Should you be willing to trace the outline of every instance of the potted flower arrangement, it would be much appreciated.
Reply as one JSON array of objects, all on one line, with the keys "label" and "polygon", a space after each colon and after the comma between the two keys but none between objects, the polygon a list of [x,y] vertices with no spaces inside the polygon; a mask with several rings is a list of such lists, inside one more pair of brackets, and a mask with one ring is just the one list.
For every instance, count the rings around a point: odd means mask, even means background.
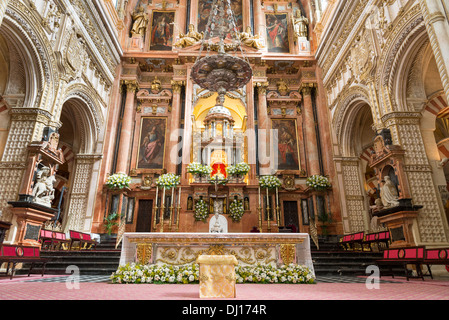
[{"label": "potted flower arrangement", "polygon": [[328,189],[332,187],[329,181],[328,177],[320,175],[313,175],[309,177],[308,177],[306,181],[306,185],[310,188],[317,191],[323,191]]},{"label": "potted flower arrangement", "polygon": [[123,173],[115,173],[117,174],[110,175],[107,180],[106,182],[106,186],[111,189],[115,189],[120,190],[129,187],[129,185],[131,181],[131,177]]},{"label": "potted flower arrangement", "polygon": [[196,201],[194,209],[194,217],[196,221],[201,221],[206,222],[207,218],[208,218],[209,212],[207,204],[203,199],[199,199],[201,200]]},{"label": "potted flower arrangement", "polygon": [[241,200],[235,199],[230,203],[229,210],[230,216],[234,222],[240,222],[244,213],[244,210],[243,203]]},{"label": "potted flower arrangement", "polygon": [[187,172],[192,174],[195,176],[195,180],[197,181],[201,181],[201,178],[207,176],[212,172],[212,168],[211,167],[206,165],[201,165],[203,164],[197,162],[193,162],[187,166]]},{"label": "potted flower arrangement", "polygon": [[250,166],[246,163],[243,162],[236,165],[227,167],[226,170],[228,175],[235,177],[238,179],[239,179],[247,174],[250,170]]},{"label": "potted flower arrangement", "polygon": [[273,189],[281,187],[281,183],[280,179],[275,176],[263,176],[259,178],[259,184],[261,188],[264,188]]},{"label": "potted flower arrangement", "polygon": [[172,173],[168,173],[160,176],[159,177],[156,182],[157,186],[161,188],[170,189],[179,185],[180,181],[180,177]]}]

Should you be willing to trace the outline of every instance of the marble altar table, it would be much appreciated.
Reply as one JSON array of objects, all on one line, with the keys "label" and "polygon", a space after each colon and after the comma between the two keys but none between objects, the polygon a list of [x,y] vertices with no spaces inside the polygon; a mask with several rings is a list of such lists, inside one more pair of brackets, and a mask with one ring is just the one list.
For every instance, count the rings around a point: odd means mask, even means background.
[{"label": "marble altar table", "polygon": [[292,263],[307,266],[314,275],[310,246],[310,239],[308,234],[286,233],[124,233],[123,238],[120,265],[131,263],[165,265],[182,265],[195,263],[200,255],[234,255],[241,266],[271,265],[276,266]]}]

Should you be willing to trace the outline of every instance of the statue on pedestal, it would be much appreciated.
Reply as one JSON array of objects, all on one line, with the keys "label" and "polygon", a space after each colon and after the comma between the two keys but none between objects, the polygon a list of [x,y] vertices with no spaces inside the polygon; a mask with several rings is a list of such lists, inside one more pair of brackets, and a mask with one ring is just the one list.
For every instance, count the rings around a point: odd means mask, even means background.
[{"label": "statue on pedestal", "polygon": [[211,218],[209,225],[209,232],[212,233],[228,233],[228,224],[227,220],[224,216],[219,213],[222,212],[222,203],[215,201],[214,204],[214,217]]},{"label": "statue on pedestal", "polygon": [[260,42],[259,37],[258,35],[252,35],[251,28],[249,25],[246,29],[246,32],[242,32],[237,35],[239,39],[244,45],[257,49],[259,49],[263,47]]},{"label": "statue on pedestal", "polygon": [[149,21],[149,19],[144,7],[141,4],[138,9],[136,9],[132,16],[133,26],[132,24],[131,35],[134,36],[140,36],[143,38],[147,29]]},{"label": "statue on pedestal", "polygon": [[55,176],[50,174],[50,168],[44,167],[38,171],[36,177],[36,182],[33,188],[33,202],[44,206],[51,207],[52,203],[54,199],[54,185],[53,185],[56,180]]},{"label": "statue on pedestal", "polygon": [[384,179],[384,184],[381,189],[380,195],[382,202],[383,206],[386,208],[399,206],[399,202],[398,199],[399,197],[398,192],[395,186],[391,180],[389,176],[385,176]]},{"label": "statue on pedestal", "polygon": [[194,25],[190,24],[188,28],[189,32],[186,34],[182,34],[182,32],[179,36],[180,39],[173,45],[176,47],[181,47],[183,48],[194,45],[196,43],[202,40],[204,36],[204,32],[198,33],[198,32],[194,30]]},{"label": "statue on pedestal", "polygon": [[308,34],[308,26],[309,22],[307,18],[306,17],[302,15],[301,10],[298,9],[295,13],[294,17],[292,19],[295,35],[300,38],[307,38]]}]

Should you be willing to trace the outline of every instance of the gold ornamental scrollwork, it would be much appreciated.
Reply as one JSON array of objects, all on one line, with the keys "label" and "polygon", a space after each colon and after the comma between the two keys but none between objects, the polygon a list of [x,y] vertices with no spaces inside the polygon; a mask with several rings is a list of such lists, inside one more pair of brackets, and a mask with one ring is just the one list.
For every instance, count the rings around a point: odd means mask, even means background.
[{"label": "gold ornamental scrollwork", "polygon": [[137,262],[144,265],[149,264],[152,256],[152,244],[137,244]]},{"label": "gold ornamental scrollwork", "polygon": [[280,252],[281,258],[284,264],[287,265],[288,265],[294,262],[296,250],[295,247],[295,245],[289,244],[281,244],[280,247]]}]

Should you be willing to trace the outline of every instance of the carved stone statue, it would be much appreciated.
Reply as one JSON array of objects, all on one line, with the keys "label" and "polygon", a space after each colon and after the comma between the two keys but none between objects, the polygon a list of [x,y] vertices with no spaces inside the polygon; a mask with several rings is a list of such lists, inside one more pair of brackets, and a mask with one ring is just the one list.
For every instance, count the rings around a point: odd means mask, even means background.
[{"label": "carved stone statue", "polygon": [[398,193],[396,188],[389,176],[385,176],[384,179],[384,184],[381,189],[380,195],[382,202],[385,208],[398,206],[399,205],[398,196],[399,198]]},{"label": "carved stone statue", "polygon": [[219,213],[222,212],[222,202],[220,203],[219,201],[215,201],[214,204],[214,217],[212,217],[209,223],[209,232],[212,233],[228,233],[228,224],[227,220],[224,216]]},{"label": "carved stone statue", "polygon": [[258,35],[252,35],[252,31],[250,26],[249,25],[246,29],[246,32],[244,32],[238,33],[238,37],[239,39],[244,45],[255,48],[255,49],[259,49],[263,47],[260,42],[259,37]]},{"label": "carved stone statue", "polygon": [[52,202],[54,199],[54,183],[56,180],[55,176],[50,174],[50,168],[44,167],[38,171],[36,178],[36,182],[33,188],[33,202],[44,206],[51,207]]},{"label": "carved stone statue", "polygon": [[302,37],[307,38],[308,34],[308,27],[309,21],[306,17],[302,15],[301,10],[297,10],[294,17],[292,18],[292,22],[294,27],[294,31],[297,37]]},{"label": "carved stone statue", "polygon": [[149,19],[144,7],[144,6],[140,5],[138,9],[136,9],[132,16],[133,26],[132,24],[131,35],[134,36],[139,35],[143,38],[147,29],[149,21]]},{"label": "carved stone statue", "polygon": [[194,45],[196,43],[202,40],[204,36],[204,32],[198,33],[198,32],[194,30],[194,25],[190,24],[188,28],[189,32],[186,34],[182,34],[182,33],[179,35],[180,39],[173,45],[176,47],[181,47],[183,48]]}]

